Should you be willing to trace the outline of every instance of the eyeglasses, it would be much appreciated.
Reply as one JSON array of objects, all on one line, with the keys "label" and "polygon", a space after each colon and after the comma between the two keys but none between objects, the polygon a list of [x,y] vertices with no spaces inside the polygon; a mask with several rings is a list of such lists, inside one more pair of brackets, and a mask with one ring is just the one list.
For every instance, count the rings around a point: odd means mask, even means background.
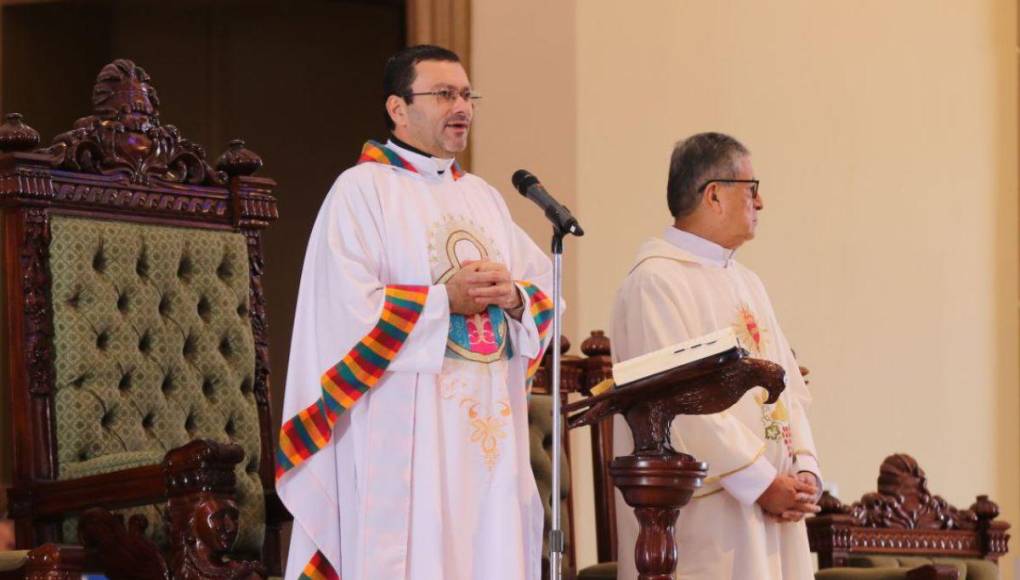
[{"label": "eyeglasses", "polygon": [[458,97],[462,98],[470,104],[477,105],[482,96],[470,89],[464,89],[458,90],[451,88],[446,88],[425,92],[412,92],[407,94],[406,97],[422,96],[427,95],[432,95],[437,97],[439,101],[448,104],[454,104]]},{"label": "eyeglasses", "polygon": [[697,192],[702,193],[707,186],[713,183],[747,183],[751,184],[751,199],[758,199],[759,180],[755,179],[713,179],[707,181],[698,188]]}]

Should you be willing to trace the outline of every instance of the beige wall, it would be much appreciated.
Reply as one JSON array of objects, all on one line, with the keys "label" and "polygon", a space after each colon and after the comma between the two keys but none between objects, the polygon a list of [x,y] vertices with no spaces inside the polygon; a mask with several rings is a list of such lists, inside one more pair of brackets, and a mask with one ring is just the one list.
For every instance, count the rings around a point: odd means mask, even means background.
[{"label": "beige wall", "polygon": [[[808,1],[711,3],[673,0],[643,0],[637,4],[592,0],[547,4],[515,3],[512,11],[493,0],[475,1],[475,77],[513,84],[530,73],[543,98],[525,95],[499,111],[501,118],[480,126],[474,148],[480,169],[512,155],[524,166],[543,162],[520,127],[532,130],[537,115],[566,108],[558,89],[575,77],[575,121],[555,115],[544,136],[575,169],[557,168],[550,174],[576,180],[575,211],[591,234],[575,246],[578,297],[572,301],[571,337],[607,325],[612,295],[641,240],[669,224],[663,194],[669,151],[675,139],[706,129],[731,132],[751,147],[766,206],[758,236],[738,257],[760,274],[769,289],[785,331],[812,374],[815,403],[811,415],[826,477],[847,501],[874,487],[878,464],[888,452],[911,452],[927,470],[933,489],[957,505],[968,506],[977,492],[990,492],[1010,521],[1020,525],[1020,398],[1018,394],[1017,14],[1014,1],[902,0],[843,3]],[[581,564],[593,558],[592,535],[579,537]],[[535,56],[535,46],[549,45],[555,36],[565,52]]]},{"label": "beige wall", "polygon": [[[515,191],[509,180],[517,169],[528,169],[540,179],[549,192],[570,208],[577,207],[576,178],[575,111],[577,82],[574,63],[574,6],[572,2],[542,2],[538,0],[520,0],[512,3],[484,0],[472,4],[472,83],[483,96],[476,115],[472,138],[473,171],[502,191],[515,219],[545,251],[549,252],[551,229],[540,209]],[[569,303],[574,303],[578,279],[574,255],[580,246],[573,239],[565,242],[564,294]],[[564,320],[565,329],[577,320],[578,312],[572,307]]]}]

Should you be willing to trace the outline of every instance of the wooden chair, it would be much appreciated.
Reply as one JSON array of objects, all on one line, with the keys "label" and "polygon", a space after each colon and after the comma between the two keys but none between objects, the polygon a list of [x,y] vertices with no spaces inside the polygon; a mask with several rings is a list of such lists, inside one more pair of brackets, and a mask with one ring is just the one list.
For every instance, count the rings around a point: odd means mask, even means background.
[{"label": "wooden chair", "polygon": [[970,580],[998,578],[997,559],[1008,552],[1009,524],[998,519],[998,506],[982,494],[968,510],[958,509],[928,490],[926,475],[914,459],[905,453],[886,457],[880,468],[877,492],[865,494],[860,501],[846,505],[826,492],[821,501],[822,513],[806,520],[811,550],[818,553],[820,579],[885,577],[890,578],[958,578]]},{"label": "wooden chair", "polygon": [[[174,531],[203,509],[241,517],[233,558],[259,560],[270,574],[280,574],[280,525],[287,515],[276,497],[269,395],[268,334],[262,283],[261,231],[277,218],[273,180],[251,176],[263,162],[236,140],[212,167],[202,148],[159,119],[159,99],[146,71],[127,60],[118,60],[101,69],[92,96],[93,111],[45,148],[37,148],[39,136],[15,114],[9,114],[0,128],[0,226],[3,242],[2,308],[0,315],[4,351],[0,397],[0,446],[14,452],[9,467],[12,487],[7,491],[19,549],[49,544],[50,560],[79,561],[80,550],[52,546],[78,543],[77,517],[90,508],[123,509],[128,525],[95,516],[90,531],[141,534],[165,549],[185,540]],[[236,491],[236,513],[223,506]],[[169,523],[170,537],[163,534],[163,519]]]},{"label": "wooden chair", "polygon": [[[595,491],[595,503],[598,564],[576,571],[574,500],[570,482],[570,458],[569,437],[563,436],[564,446],[562,478],[560,489],[562,525],[567,541],[564,558],[565,577],[594,580],[616,579],[615,501],[613,484],[607,469],[612,458],[612,423],[608,420],[591,430]],[[543,539],[543,555],[548,555],[547,541],[551,518],[551,502],[548,496],[551,480],[552,400],[550,395],[551,375],[551,356],[548,352],[535,377],[529,402],[529,423],[531,431],[531,449],[532,465],[546,511],[546,516]],[[565,337],[561,337],[561,392],[564,403],[571,392],[590,397],[590,389],[611,376],[610,343],[602,331],[594,331],[581,345],[582,357],[568,354],[570,343]]]}]

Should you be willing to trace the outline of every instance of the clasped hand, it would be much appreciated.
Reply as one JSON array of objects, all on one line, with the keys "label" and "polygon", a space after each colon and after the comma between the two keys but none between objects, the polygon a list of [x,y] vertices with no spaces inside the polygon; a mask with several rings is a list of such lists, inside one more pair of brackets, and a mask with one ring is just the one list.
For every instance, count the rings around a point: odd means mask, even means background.
[{"label": "clasped hand", "polygon": [[474,261],[465,263],[459,271],[446,282],[446,286],[450,304],[451,313],[470,316],[482,312],[487,306],[492,305],[508,310],[519,308],[522,303],[520,295],[505,265],[489,261]]},{"label": "clasped hand", "polygon": [[817,513],[821,510],[816,502],[819,495],[816,477],[808,472],[802,472],[795,475],[779,474],[756,501],[767,515],[784,522],[795,522],[801,520],[805,515]]}]

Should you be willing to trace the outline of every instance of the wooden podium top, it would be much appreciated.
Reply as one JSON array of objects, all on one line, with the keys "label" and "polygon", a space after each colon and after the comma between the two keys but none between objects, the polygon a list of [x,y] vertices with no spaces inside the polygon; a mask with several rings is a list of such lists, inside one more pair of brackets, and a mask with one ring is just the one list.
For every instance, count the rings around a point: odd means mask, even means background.
[{"label": "wooden podium top", "polygon": [[669,423],[678,414],[710,414],[724,411],[734,404],[750,389],[760,386],[769,392],[767,403],[775,403],[785,387],[783,367],[768,360],[749,358],[743,349],[731,349],[720,354],[641,379],[598,395],[564,406],[568,429],[594,424],[614,414],[624,415],[633,431],[637,455],[656,454],[672,450],[669,440]]}]

